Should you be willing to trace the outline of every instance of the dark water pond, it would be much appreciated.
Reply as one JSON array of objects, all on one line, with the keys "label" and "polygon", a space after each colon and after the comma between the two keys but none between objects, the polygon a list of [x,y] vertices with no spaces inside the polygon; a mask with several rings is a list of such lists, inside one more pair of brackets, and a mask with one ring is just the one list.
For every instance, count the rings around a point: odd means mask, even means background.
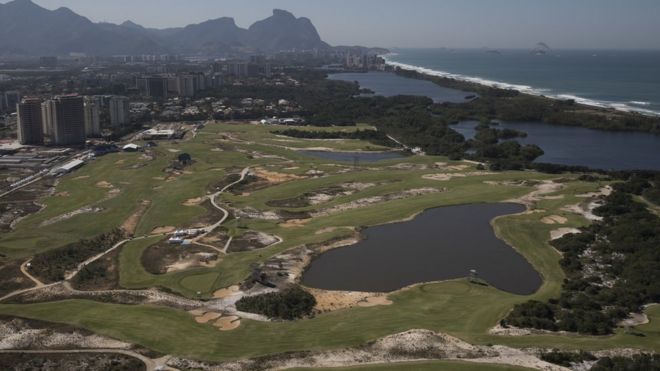
[{"label": "dark water pond", "polygon": [[402,77],[393,73],[383,72],[369,72],[367,73],[346,73],[330,74],[328,78],[334,80],[353,82],[357,81],[361,88],[365,88],[371,90],[377,95],[389,97],[390,96],[402,95],[425,96],[431,98],[437,103],[442,103],[446,102],[457,103],[467,102],[474,97],[475,93],[467,92],[455,89],[447,88],[440,86],[429,81]]},{"label": "dark water pond", "polygon": [[361,162],[373,162],[382,160],[395,159],[405,157],[404,153],[395,151],[379,152],[337,152],[331,151],[309,150],[298,151],[300,153],[309,156],[326,159],[337,161],[347,161],[354,162],[356,159]]},{"label": "dark water pond", "polygon": [[[648,169],[660,170],[660,136],[650,134],[630,132],[614,132],[594,130],[578,127],[552,125],[539,122],[503,122],[496,128],[509,128],[525,132],[529,135],[525,138],[516,139],[522,144],[535,144],[542,148],[545,153],[537,162],[585,166],[598,169],[613,170]],[[477,121],[465,121],[452,126],[453,129],[464,135],[468,139],[474,138]]]},{"label": "dark water pond", "polygon": [[470,270],[475,269],[481,279],[502,290],[518,294],[531,294],[539,288],[542,282],[541,277],[527,261],[511,247],[496,237],[490,222],[498,216],[518,213],[525,210],[524,206],[511,203],[492,203],[442,207],[426,210],[411,221],[384,225],[367,228],[363,233],[364,239],[357,244],[329,251],[314,259],[303,276],[303,284],[320,289],[377,292],[390,292],[417,283],[469,277]]}]

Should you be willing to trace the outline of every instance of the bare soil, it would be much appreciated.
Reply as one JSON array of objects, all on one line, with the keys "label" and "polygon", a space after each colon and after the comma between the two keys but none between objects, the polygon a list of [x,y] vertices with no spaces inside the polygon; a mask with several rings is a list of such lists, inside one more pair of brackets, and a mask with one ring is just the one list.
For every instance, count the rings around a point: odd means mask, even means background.
[{"label": "bare soil", "polygon": [[228,250],[228,252],[232,252],[251,251],[261,249],[269,246],[279,241],[275,236],[273,236],[262,232],[252,231],[248,231],[240,236],[233,238]]},{"label": "bare soil", "polygon": [[141,262],[145,270],[153,274],[164,274],[169,272],[183,270],[195,267],[206,267],[215,265],[218,260],[218,252],[208,247],[197,245],[170,245],[166,240],[155,245],[149,246],[144,252],[141,258]]}]

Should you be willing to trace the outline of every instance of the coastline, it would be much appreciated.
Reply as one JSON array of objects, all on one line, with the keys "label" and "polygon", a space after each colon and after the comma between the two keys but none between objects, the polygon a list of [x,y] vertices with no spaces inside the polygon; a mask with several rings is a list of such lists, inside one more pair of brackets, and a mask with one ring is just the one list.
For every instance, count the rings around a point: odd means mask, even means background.
[{"label": "coastline", "polygon": [[[386,65],[410,71],[414,71],[423,75],[431,77],[438,77],[451,79],[480,85],[485,87],[512,90],[525,94],[559,100],[573,100],[579,104],[604,109],[611,109],[622,112],[631,113],[654,117],[660,117],[660,111],[656,111],[642,108],[633,107],[625,103],[617,102],[605,102],[581,97],[569,94],[552,94],[547,92],[547,89],[537,88],[527,85],[515,84],[492,80],[474,76],[470,76],[432,69],[420,66],[393,61],[389,58],[399,54],[391,51],[391,53],[378,55],[385,60]],[[633,103],[632,100],[627,103]]]}]

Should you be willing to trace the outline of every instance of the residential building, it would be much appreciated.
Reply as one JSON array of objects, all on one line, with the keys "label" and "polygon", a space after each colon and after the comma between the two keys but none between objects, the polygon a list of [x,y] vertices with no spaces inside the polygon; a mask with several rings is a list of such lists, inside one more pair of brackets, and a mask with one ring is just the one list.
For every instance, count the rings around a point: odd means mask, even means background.
[{"label": "residential building", "polygon": [[21,94],[17,91],[7,91],[0,95],[0,100],[3,100],[4,112],[15,112],[17,105],[21,99]]},{"label": "residential building", "polygon": [[77,145],[84,144],[86,139],[85,128],[85,113],[83,97],[75,94],[71,95],[58,96],[54,100],[54,107],[50,107],[52,116],[50,118],[52,127],[51,144],[63,146],[70,145]]},{"label": "residential building", "polygon": [[44,137],[50,141],[52,141],[53,131],[55,121],[56,123],[55,108],[55,101],[51,99],[44,101],[41,105],[41,111],[43,127],[43,133]]},{"label": "residential building", "polygon": [[100,104],[99,99],[92,97],[85,97],[84,104],[85,126],[85,133],[87,137],[101,137],[100,109]]},{"label": "residential building", "polygon": [[41,111],[41,100],[37,98],[25,98],[19,103],[17,108],[18,114],[18,139],[21,144],[30,145],[43,145],[44,141],[43,128],[43,123]]},{"label": "residential building", "polygon": [[109,99],[109,104],[110,126],[114,128],[126,126],[130,123],[130,102],[128,97],[120,96],[114,96]]},{"label": "residential building", "polygon": [[150,97],[166,99],[168,96],[168,79],[164,77],[148,77],[146,84],[146,95]]}]

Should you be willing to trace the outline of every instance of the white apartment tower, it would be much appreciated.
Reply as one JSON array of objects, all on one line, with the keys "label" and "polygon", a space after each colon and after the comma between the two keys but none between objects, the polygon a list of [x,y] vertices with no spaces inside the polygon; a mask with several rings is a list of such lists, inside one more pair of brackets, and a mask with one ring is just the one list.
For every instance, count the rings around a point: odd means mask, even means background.
[{"label": "white apartment tower", "polygon": [[114,128],[124,126],[130,124],[130,109],[129,98],[122,96],[112,96],[109,101],[110,121],[110,126]]}]

